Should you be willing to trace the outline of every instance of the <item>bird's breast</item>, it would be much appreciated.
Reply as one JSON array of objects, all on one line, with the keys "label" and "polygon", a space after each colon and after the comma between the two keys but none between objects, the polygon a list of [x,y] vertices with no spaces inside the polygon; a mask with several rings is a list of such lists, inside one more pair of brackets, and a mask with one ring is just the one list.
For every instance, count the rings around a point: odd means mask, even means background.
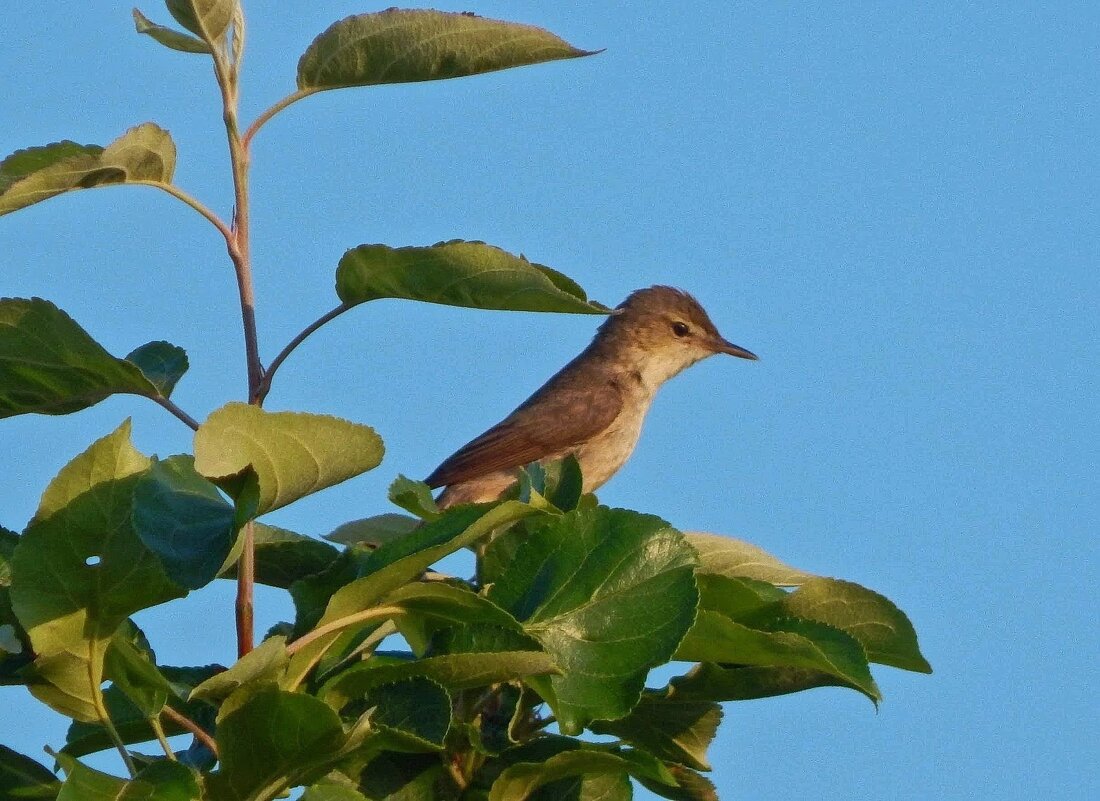
[{"label": "bird's breast", "polygon": [[646,393],[640,396],[626,398],[622,410],[609,427],[575,449],[575,453],[582,470],[585,492],[592,492],[604,484],[623,466],[634,450],[640,437],[643,423],[652,398]]}]

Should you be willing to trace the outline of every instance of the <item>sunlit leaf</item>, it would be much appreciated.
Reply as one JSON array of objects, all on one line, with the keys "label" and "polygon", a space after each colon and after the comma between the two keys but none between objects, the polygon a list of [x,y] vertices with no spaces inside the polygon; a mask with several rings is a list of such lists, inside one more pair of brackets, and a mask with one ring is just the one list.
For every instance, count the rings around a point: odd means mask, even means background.
[{"label": "sunlit leaf", "polygon": [[289,412],[267,412],[250,404],[230,403],[212,413],[195,434],[195,469],[210,480],[232,478],[251,467],[259,481],[258,515],[276,509],[302,497],[366,472],[379,464],[383,455],[382,441],[371,428],[331,416]]},{"label": "sunlit leaf", "polygon": [[362,245],[349,251],[341,258],[337,274],[337,294],[345,304],[352,305],[382,298],[399,298],[447,305],[482,309],[606,314],[608,309],[587,300],[583,293],[567,291],[548,276],[545,268],[485,243],[455,240],[426,247],[391,248],[385,245]]},{"label": "sunlit leaf", "polygon": [[152,123],[144,123],[129,130],[105,148],[93,145],[82,146],[68,140],[54,144],[18,151],[0,163],[0,216],[68,191],[129,182],[172,183],[177,149],[167,131]]},{"label": "sunlit leaf", "polygon": [[208,43],[212,43],[221,38],[231,24],[234,11],[240,0],[164,0],[168,10],[178,23]]},{"label": "sunlit leaf", "polygon": [[210,46],[202,40],[167,27],[154,23],[144,16],[136,7],[132,12],[136,31],[149,36],[161,44],[171,49],[183,52],[205,54],[212,53]]},{"label": "sunlit leaf", "polygon": [[395,513],[386,513],[341,524],[324,538],[329,541],[344,545],[362,545],[376,547],[385,542],[405,536],[419,526],[422,521],[416,518]]},{"label": "sunlit leaf", "polygon": [[334,24],[313,41],[298,64],[298,87],[302,90],[318,90],[342,87],[447,79],[549,61],[591,55],[590,51],[577,49],[553,34],[537,27],[483,18],[469,13],[451,13],[427,10],[392,9],[350,17]]},{"label": "sunlit leaf", "polygon": [[686,539],[699,555],[699,572],[703,573],[765,581],[781,586],[797,585],[815,576],[787,565],[757,546],[735,538],[702,532],[685,532]]}]

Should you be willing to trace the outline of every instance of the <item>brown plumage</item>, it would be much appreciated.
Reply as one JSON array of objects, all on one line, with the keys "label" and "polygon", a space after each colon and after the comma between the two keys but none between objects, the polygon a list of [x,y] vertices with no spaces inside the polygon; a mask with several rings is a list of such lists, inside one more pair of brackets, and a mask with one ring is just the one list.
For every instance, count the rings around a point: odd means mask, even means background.
[{"label": "brown plumage", "polygon": [[430,487],[446,487],[439,500],[444,507],[458,503],[493,500],[515,482],[517,469],[534,461],[549,462],[573,452],[580,463],[586,492],[599,488],[623,465],[636,445],[645,414],[659,385],[698,361],[720,352],[755,360],[755,355],[724,340],[701,305],[686,292],[663,285],[633,292],[599,328],[591,344],[509,415],[447,459],[425,480]]}]

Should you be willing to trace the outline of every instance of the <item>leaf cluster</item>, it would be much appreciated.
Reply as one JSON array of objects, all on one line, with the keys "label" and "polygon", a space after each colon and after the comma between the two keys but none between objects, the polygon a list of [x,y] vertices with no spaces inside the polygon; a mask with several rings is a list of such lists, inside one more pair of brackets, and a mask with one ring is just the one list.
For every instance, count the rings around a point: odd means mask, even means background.
[{"label": "leaf cluster", "polygon": [[[304,331],[265,367],[251,360],[249,402],[229,402],[199,422],[177,406],[171,394],[190,366],[183,348],[155,340],[116,358],[61,309],[42,299],[0,299],[0,416],[73,413],[121,393],[149,397],[194,430],[193,452],[158,458],[136,450],[127,421],[73,458],[44,490],[36,514],[19,533],[0,528],[0,683],[21,686],[73,723],[53,769],[0,745],[0,798],[264,801],[304,786],[306,801],[627,799],[635,780],[668,799],[716,799],[706,751],[722,719],[722,704],[836,685],[880,701],[870,663],[928,672],[909,619],[887,599],[859,585],[800,572],[748,543],[711,534],[682,532],[657,516],[603,506],[583,493],[577,460],[526,467],[509,498],[439,510],[425,484],[400,477],[389,498],[401,510],[348,522],[322,539],[269,526],[262,516],[380,465],[383,440],[367,425],[317,414],[263,410],[275,370],[302,340],[334,316],[373,299],[392,298],[477,308],[602,314],[608,311],[562,273],[478,241],[449,241],[423,248],[364,244],[347,251],[335,269],[337,307]],[[239,209],[231,226],[172,182],[176,153],[169,133],[149,122],[103,147],[64,142],[19,151],[0,163],[0,216],[67,192],[113,184],[142,184],[166,191],[202,214],[224,234],[240,281],[247,286],[247,146],[266,120],[312,93],[343,87],[443,79],[590,54],[541,29],[461,14],[394,9],[342,19],[316,38],[300,59],[295,90],[241,133],[234,114],[245,22],[238,0],[165,0],[176,29],[134,13],[136,30],[171,49],[212,59],[224,99]],[[164,665],[132,616],[220,580],[237,580],[248,602],[237,606],[242,655],[233,665]],[[288,591],[296,614],[251,648],[251,581]],[[479,554],[475,577],[450,577],[432,571],[442,558],[468,547]],[[80,759],[114,747],[130,775],[121,777],[94,770]],[[672,662],[683,668],[664,687],[646,687],[651,669]],[[184,733],[193,739],[187,750],[175,752],[166,738]]]}]

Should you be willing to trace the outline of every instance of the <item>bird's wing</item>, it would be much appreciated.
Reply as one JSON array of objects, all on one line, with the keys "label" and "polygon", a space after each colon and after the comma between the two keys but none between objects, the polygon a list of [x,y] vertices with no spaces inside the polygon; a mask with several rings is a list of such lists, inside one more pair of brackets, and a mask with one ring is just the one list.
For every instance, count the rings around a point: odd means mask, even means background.
[{"label": "bird's wing", "polygon": [[516,468],[541,459],[588,440],[608,427],[620,413],[623,403],[621,393],[615,384],[609,383],[595,391],[590,387],[583,390],[571,391],[558,386],[555,391],[537,394],[502,421],[460,449],[441,464],[425,481],[432,488],[470,481],[496,471]]}]

